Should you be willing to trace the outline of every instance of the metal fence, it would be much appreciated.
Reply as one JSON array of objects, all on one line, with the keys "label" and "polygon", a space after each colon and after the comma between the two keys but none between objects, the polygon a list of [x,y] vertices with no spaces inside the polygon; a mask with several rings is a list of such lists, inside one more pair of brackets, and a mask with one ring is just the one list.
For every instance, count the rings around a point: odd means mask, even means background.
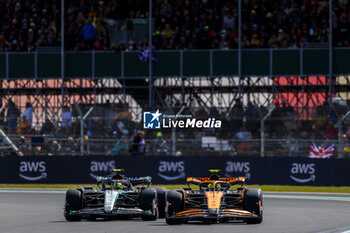
[{"label": "metal fence", "polygon": [[[126,139],[84,139],[84,152],[80,153],[80,139],[71,137],[67,138],[55,138],[48,136],[27,136],[15,139],[12,137],[14,143],[18,145],[18,149],[22,152],[24,156],[35,155],[53,155],[57,156],[70,155],[142,155],[146,156],[150,155],[165,156],[187,156],[192,155],[203,156],[207,155],[216,156],[230,155],[228,156],[261,156],[261,140],[257,139],[241,140],[220,140],[215,143],[209,143],[202,139],[198,139],[176,140],[176,147],[177,149],[175,154],[172,153],[172,139],[161,139],[145,140],[145,151],[136,153],[131,150],[135,144],[130,140]],[[316,140],[290,138],[286,139],[265,139],[265,157],[308,157],[310,154],[310,148],[314,143],[318,146],[328,147],[334,144],[335,150],[332,157],[346,158],[350,158],[350,142],[347,140],[338,146],[337,140],[332,139]],[[3,142],[0,152],[0,156],[13,155],[17,155],[10,146]],[[337,151],[339,147],[342,151]]]},{"label": "metal fence", "polygon": [[[221,128],[206,128],[202,129],[192,128],[165,128],[154,130],[143,129],[142,110],[134,110],[121,105],[114,107],[106,106],[81,106],[75,105],[69,108],[52,120],[45,118],[30,122],[26,118],[28,114],[25,109],[18,110],[22,113],[18,117],[11,116],[13,110],[9,106],[0,114],[2,138],[0,150],[1,155],[14,154],[20,152],[24,155],[36,154],[41,155],[59,155],[76,154],[90,155],[105,154],[109,155],[118,154],[171,155],[233,155],[284,156],[308,156],[310,148],[314,143],[324,149],[334,145],[334,157],[347,157],[350,150],[350,112],[348,106],[343,103],[329,103],[328,105],[309,108],[295,108],[283,105],[266,107],[258,106],[233,106],[232,109],[214,107],[210,108],[183,108],[181,114],[193,118],[205,120],[209,118],[214,118],[222,121]],[[164,114],[170,114],[178,112],[179,108],[167,109],[159,109]]]}]

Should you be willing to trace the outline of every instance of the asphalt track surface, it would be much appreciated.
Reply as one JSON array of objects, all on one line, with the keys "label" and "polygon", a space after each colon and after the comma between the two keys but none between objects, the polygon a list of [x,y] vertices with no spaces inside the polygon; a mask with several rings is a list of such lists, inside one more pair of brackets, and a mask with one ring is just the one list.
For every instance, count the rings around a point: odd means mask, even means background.
[{"label": "asphalt track surface", "polygon": [[297,232],[318,232],[327,233],[350,232],[350,194],[337,195],[333,194],[286,194],[266,193],[264,200],[264,220],[262,224],[258,225],[247,225],[243,223],[231,223],[211,224],[195,223],[183,224],[179,226],[168,226],[163,219],[151,222],[144,222],[140,220],[130,220],[108,221],[99,220],[93,221],[69,222],[65,221],[63,214],[64,193],[62,191],[42,193],[43,192],[28,192],[24,193],[10,190],[0,190],[0,233],[26,233],[30,232],[37,233],[47,232],[54,233],[67,233],[71,232],[76,233],[117,233],[121,232],[130,233],[142,232],[163,233],[173,233],[238,232],[264,232],[268,233]]}]

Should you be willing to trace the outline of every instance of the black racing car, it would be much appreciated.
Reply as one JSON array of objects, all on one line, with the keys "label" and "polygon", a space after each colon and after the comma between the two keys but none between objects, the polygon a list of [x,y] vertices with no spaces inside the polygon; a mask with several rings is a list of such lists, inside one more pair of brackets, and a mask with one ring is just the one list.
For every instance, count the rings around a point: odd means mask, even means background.
[{"label": "black racing car", "polygon": [[[87,219],[92,220],[97,218],[112,219],[141,217],[143,221],[155,220],[159,217],[164,217],[165,213],[165,188],[150,188],[151,180],[150,176],[135,180],[129,180],[124,178],[123,169],[114,169],[115,174],[112,178],[100,177],[97,178],[97,183],[98,189],[91,187],[82,187],[75,189],[69,189],[66,193],[66,198],[64,211],[64,215],[67,221],[79,221],[82,219]],[[134,188],[138,185],[145,185]]]}]

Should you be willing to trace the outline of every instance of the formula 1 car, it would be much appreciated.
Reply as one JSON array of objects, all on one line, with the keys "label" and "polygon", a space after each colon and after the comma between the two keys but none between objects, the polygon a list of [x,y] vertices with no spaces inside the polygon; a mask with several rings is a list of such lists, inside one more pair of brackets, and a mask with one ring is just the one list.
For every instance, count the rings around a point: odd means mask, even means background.
[{"label": "formula 1 car", "polygon": [[[212,173],[210,177],[200,177],[196,178],[192,177],[187,178],[187,182],[188,188],[184,188],[173,190],[168,190],[166,198],[167,203],[166,214],[166,224],[173,225],[179,224],[193,220],[197,221],[214,222],[226,222],[234,220],[242,220],[249,224],[260,224],[263,220],[263,201],[261,189],[255,188],[247,188],[243,187],[245,181],[245,177],[224,177],[220,178],[218,174],[219,170],[208,170]],[[199,186],[199,190],[194,190],[189,186],[194,185]],[[239,185],[236,191],[230,188],[234,185]]]},{"label": "formula 1 car", "polygon": [[[151,177],[145,177],[135,180],[129,180],[124,178],[123,169],[114,169],[115,174],[111,178],[103,177],[97,177],[97,183],[98,189],[91,187],[81,187],[77,189],[69,189],[66,193],[66,199],[64,211],[64,215],[67,221],[79,221],[82,219],[86,219],[93,220],[97,218],[112,219],[141,217],[143,221],[156,220],[159,216],[164,217],[165,213],[165,196],[166,190],[163,188],[150,188],[151,181]],[[135,188],[136,185],[146,185]]]}]

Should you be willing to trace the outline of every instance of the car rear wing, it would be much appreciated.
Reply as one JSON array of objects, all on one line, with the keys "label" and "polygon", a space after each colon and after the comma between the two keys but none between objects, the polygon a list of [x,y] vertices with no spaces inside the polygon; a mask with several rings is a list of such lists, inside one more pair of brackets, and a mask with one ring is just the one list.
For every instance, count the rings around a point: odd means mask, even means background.
[{"label": "car rear wing", "polygon": [[[152,178],[149,176],[145,176],[147,177],[142,177],[138,179],[130,180],[132,179],[124,179],[130,182],[132,186],[142,185],[146,185],[148,187],[150,186],[152,182],[151,183]],[[96,178],[97,182],[97,186],[100,188],[102,184],[103,183],[107,183],[114,182],[112,181],[117,179],[115,179],[106,177],[102,177],[100,176]]]},{"label": "car rear wing", "polygon": [[[237,184],[242,185],[245,183],[245,178],[243,177],[222,177],[217,180],[219,181],[223,181],[228,183],[232,186]],[[214,181],[209,177],[188,177],[187,179],[187,183],[188,185],[192,184],[195,185],[199,185],[203,182],[205,182]]]},{"label": "car rear wing", "polygon": [[245,177],[222,177],[224,178],[220,178],[221,181],[221,179],[225,179],[225,181],[229,183],[231,186],[234,185],[238,184],[240,185],[244,185],[245,181]]},{"label": "car rear wing", "polygon": [[151,183],[152,178],[149,176],[145,177],[142,177],[138,179],[134,180],[130,180],[130,181],[133,186],[142,185],[147,185],[148,188],[150,186],[152,182]]}]

